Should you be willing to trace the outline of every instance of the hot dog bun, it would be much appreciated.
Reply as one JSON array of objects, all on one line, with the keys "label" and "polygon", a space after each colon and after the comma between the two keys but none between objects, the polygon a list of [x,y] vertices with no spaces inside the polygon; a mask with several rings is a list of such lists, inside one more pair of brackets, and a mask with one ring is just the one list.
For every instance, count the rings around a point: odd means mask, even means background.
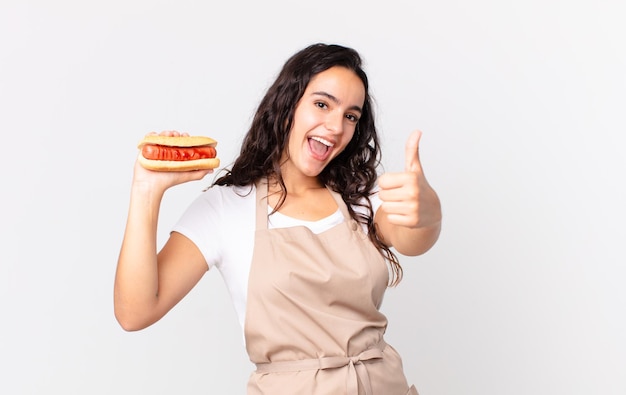
[{"label": "hot dog bun", "polygon": [[[213,169],[218,167],[220,163],[219,158],[215,157],[216,152],[214,148],[217,144],[217,141],[209,137],[203,136],[175,136],[153,135],[146,135],[139,143],[140,154],[138,158],[139,163],[146,169],[158,171],[183,171]],[[182,150],[188,150],[196,147],[200,148],[213,147],[212,151],[214,155],[211,157],[198,158],[194,155],[174,155],[176,160],[151,158],[149,159],[144,156],[151,149],[156,149],[150,146],[155,146],[166,147],[161,149],[166,149],[170,146],[174,151],[178,148]]]},{"label": "hot dog bun", "polygon": [[147,135],[138,143],[138,148],[142,148],[145,144],[159,145],[177,147],[187,147],[202,146],[206,145],[213,146],[217,146],[217,141],[209,137],[203,136],[175,136],[153,135]]},{"label": "hot dog bun", "polygon": [[146,169],[158,171],[181,171],[200,170],[213,169],[219,167],[220,161],[218,158],[213,158],[182,161],[173,161],[155,160],[147,159],[140,154],[139,159],[139,163]]}]

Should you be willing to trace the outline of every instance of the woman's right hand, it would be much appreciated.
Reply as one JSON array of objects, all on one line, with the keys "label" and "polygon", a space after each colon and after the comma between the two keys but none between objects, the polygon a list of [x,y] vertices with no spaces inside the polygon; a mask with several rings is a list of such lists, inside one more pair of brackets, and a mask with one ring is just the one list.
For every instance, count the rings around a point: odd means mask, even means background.
[{"label": "woman's right hand", "polygon": [[[133,181],[133,185],[139,187],[147,187],[156,193],[162,193],[170,187],[187,182],[200,180],[208,174],[213,173],[213,169],[205,170],[179,171],[159,171],[149,170],[142,167],[138,160],[136,160],[134,168]],[[163,131],[158,135],[171,136],[188,136],[188,133],[181,133],[177,131]],[[151,132],[146,135],[156,135],[156,132]]]}]

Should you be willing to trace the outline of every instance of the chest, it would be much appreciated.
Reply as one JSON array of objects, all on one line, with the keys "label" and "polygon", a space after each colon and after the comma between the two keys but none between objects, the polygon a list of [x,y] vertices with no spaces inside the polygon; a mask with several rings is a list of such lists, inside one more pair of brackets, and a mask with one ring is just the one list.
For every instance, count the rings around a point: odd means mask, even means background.
[{"label": "chest", "polygon": [[280,202],[280,193],[271,193],[268,198],[268,203],[271,208],[276,209],[282,215],[298,220],[311,222],[321,220],[328,217],[337,211],[338,207],[337,202],[326,188],[312,189],[299,194],[294,193],[290,193],[285,196],[284,201]]}]

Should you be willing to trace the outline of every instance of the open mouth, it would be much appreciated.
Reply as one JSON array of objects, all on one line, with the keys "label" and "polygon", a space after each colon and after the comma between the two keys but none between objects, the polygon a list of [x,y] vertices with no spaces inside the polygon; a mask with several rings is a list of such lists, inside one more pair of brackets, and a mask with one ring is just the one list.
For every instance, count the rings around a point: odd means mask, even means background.
[{"label": "open mouth", "polygon": [[326,159],[330,153],[331,149],[334,145],[333,143],[320,137],[315,136],[308,139],[310,149],[312,153],[317,159],[322,160]]}]

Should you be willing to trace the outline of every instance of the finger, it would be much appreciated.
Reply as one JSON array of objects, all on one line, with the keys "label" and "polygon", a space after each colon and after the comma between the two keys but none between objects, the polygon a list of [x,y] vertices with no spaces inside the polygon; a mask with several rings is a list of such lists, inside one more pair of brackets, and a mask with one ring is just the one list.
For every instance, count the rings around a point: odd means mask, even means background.
[{"label": "finger", "polygon": [[180,133],[179,131],[175,130],[165,130],[160,133],[161,136],[177,137],[183,135],[185,135],[185,133]]},{"label": "finger", "polygon": [[421,172],[421,166],[419,158],[419,143],[421,138],[422,132],[419,130],[415,130],[409,137],[406,144],[405,149],[405,171],[414,172]]},{"label": "finger", "polygon": [[393,224],[402,226],[411,227],[415,226],[416,222],[417,222],[415,216],[411,215],[407,215],[403,213],[390,211],[386,215],[389,222]]},{"label": "finger", "polygon": [[379,197],[382,202],[394,202],[411,205],[413,201],[416,202],[419,197],[419,192],[415,191],[407,190],[403,188],[396,188],[392,189],[383,189],[379,190]]},{"label": "finger", "polygon": [[387,190],[402,189],[409,187],[416,182],[415,175],[409,172],[404,172],[400,173],[385,173],[379,176],[378,181],[378,185],[381,191]]}]

